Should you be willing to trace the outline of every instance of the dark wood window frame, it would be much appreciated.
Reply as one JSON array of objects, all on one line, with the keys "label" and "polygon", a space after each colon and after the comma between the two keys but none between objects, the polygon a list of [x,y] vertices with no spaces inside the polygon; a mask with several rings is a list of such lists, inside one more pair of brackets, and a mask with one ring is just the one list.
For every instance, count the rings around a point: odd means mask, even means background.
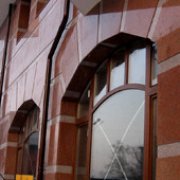
[{"label": "dark wood window frame", "polygon": [[153,128],[154,124],[153,124],[151,115],[152,111],[152,100],[153,98],[157,98],[157,85],[152,86],[151,83],[151,70],[152,72],[151,65],[151,60],[152,56],[151,52],[152,44],[148,42],[145,46],[146,48],[146,74],[145,85],[139,84],[128,84],[128,65],[129,49],[131,48],[127,48],[125,57],[125,74],[124,85],[121,86],[114,89],[110,91],[110,64],[111,56],[106,60],[107,70],[107,91],[105,96],[101,98],[97,104],[93,105],[94,93],[94,88],[95,78],[92,79],[90,87],[90,105],[88,118],[89,120],[88,136],[87,153],[87,174],[90,178],[90,164],[91,154],[92,132],[92,116],[96,109],[108,98],[114,94],[123,90],[132,89],[143,90],[145,93],[145,115],[144,122],[145,120],[144,139],[144,152],[143,179],[146,180],[150,180],[153,178],[152,175],[153,170],[152,167],[152,158],[153,154],[152,145],[153,147],[152,140]]}]

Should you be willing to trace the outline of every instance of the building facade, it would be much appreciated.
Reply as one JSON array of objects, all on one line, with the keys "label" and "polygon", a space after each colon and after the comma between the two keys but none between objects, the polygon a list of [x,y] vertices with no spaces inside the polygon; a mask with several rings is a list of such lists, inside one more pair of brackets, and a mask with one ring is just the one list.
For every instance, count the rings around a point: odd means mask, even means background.
[{"label": "building facade", "polygon": [[103,0],[92,6],[87,13],[81,12],[81,2],[65,0],[18,0],[9,7],[9,13],[0,28],[0,65],[1,72],[0,97],[0,179],[10,180],[14,179],[79,180],[111,179],[134,180],[179,180],[180,176],[180,57],[180,0]]}]

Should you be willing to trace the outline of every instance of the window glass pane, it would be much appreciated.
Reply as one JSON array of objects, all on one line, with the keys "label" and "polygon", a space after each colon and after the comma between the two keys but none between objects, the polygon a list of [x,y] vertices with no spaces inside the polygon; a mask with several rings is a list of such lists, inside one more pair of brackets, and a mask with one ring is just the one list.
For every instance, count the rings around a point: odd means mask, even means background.
[{"label": "window glass pane", "polygon": [[126,179],[141,180],[142,178],[144,139],[144,92],[139,90],[127,90],[115,94],[108,99],[97,109],[93,115],[92,143],[91,156],[91,171],[90,176],[92,180],[97,179],[120,179],[124,180]]},{"label": "window glass pane", "polygon": [[24,126],[25,132],[25,136],[26,138],[29,134],[30,133],[35,130],[37,130],[38,125],[38,121],[39,113],[38,108],[34,108],[34,109],[30,111],[27,118]]},{"label": "window glass pane", "polygon": [[129,64],[128,81],[130,83],[136,83],[145,84],[145,76],[146,60],[146,48],[141,48],[143,49],[135,49],[130,53],[129,58]]},{"label": "window glass pane", "polygon": [[89,86],[88,86],[82,95],[80,101],[79,100],[78,111],[78,118],[82,117],[88,114],[89,106],[89,101],[90,93]]},{"label": "window glass pane", "polygon": [[111,71],[110,86],[110,90],[114,89],[115,88],[124,84],[125,67],[124,56],[124,52],[120,52],[116,53],[112,58],[111,63]]},{"label": "window glass pane", "polygon": [[157,50],[155,45],[153,45],[152,49],[152,53],[150,54],[152,54],[151,69],[151,85],[153,85],[157,84],[157,80],[158,68],[158,61],[157,54]]},{"label": "window glass pane", "polygon": [[37,156],[38,150],[38,132],[36,132],[32,134],[28,139],[24,146],[23,151],[23,162],[22,173],[25,174],[34,175],[35,177],[36,171]]},{"label": "window glass pane", "polygon": [[102,66],[96,74],[95,77],[95,83],[94,96],[95,94],[94,99],[94,104],[95,104],[106,94],[107,88],[107,71],[106,64]]},{"label": "window glass pane", "polygon": [[88,126],[87,124],[79,127],[78,128],[77,145],[77,152],[76,169],[76,179],[79,180],[84,180],[86,176],[86,163],[87,141],[87,132]]}]

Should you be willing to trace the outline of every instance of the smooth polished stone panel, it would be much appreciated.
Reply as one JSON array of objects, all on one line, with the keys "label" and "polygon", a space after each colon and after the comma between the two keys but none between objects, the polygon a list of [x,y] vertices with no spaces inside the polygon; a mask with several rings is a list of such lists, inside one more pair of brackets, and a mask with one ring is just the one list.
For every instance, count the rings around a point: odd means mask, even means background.
[{"label": "smooth polished stone panel", "polygon": [[45,176],[45,180],[55,179],[60,180],[72,180],[73,179],[73,175],[69,174],[57,173],[47,173],[43,176]]},{"label": "smooth polished stone panel", "polygon": [[51,180],[56,179],[56,174],[54,173],[46,173],[48,174],[44,174],[44,176],[45,180],[48,180],[53,179]]},{"label": "smooth polished stone panel", "polygon": [[158,59],[159,63],[162,62],[166,61],[168,58],[172,57],[180,52],[180,48],[179,44],[180,40],[180,28],[177,29],[166,35],[158,39],[157,43],[158,53]]},{"label": "smooth polished stone panel", "polygon": [[35,65],[32,65],[26,73],[26,77],[25,88],[24,100],[27,101],[25,100],[31,99],[33,91],[35,79],[36,70],[37,66],[37,64],[33,64]]},{"label": "smooth polished stone panel", "polygon": [[18,134],[16,133],[12,133],[14,132],[8,134],[8,141],[13,142],[17,142],[18,140]]},{"label": "smooth polished stone panel", "polygon": [[[31,42],[28,41],[25,43],[23,48],[21,48],[13,58],[13,61],[11,61],[11,66],[10,64],[11,69],[11,73],[9,77],[9,84],[10,84],[15,80],[16,80],[20,73],[21,73],[34,61],[36,56],[37,56],[40,51],[39,50],[39,46],[38,37],[35,37],[31,39]],[[18,63],[18,67],[17,65]]]},{"label": "smooth polished stone panel", "polygon": [[88,55],[91,50],[97,45],[98,39],[98,26],[99,6],[92,12],[92,13],[86,16],[79,15],[77,24],[78,30],[78,39],[79,55],[81,61],[86,55]]},{"label": "smooth polished stone panel", "polygon": [[176,142],[178,143],[167,144],[158,146],[158,157],[160,158],[171,157],[180,156],[180,142]]},{"label": "smooth polished stone panel", "polygon": [[60,114],[60,107],[61,103],[60,103],[62,99],[62,94],[61,92],[63,91],[61,81],[57,82],[53,85],[51,89],[52,93],[52,97],[51,102],[52,100],[51,107],[51,119],[55,117]]},{"label": "smooth polished stone panel", "polygon": [[48,147],[49,145],[48,152],[48,165],[53,165],[55,162],[55,156],[56,152],[55,145],[55,141],[56,127],[56,123],[54,126],[53,124],[50,128],[50,132],[49,136],[50,134],[49,139],[50,139],[49,143]]},{"label": "smooth polished stone panel", "polygon": [[7,128],[9,123],[8,121],[4,121],[6,122],[2,122],[0,125],[0,143],[1,145],[7,142],[7,138],[6,135],[7,137],[7,132],[5,132],[3,131],[9,129]]},{"label": "smooth polished stone panel", "polygon": [[25,77],[26,79],[25,75],[22,75],[20,79],[18,80],[17,85],[17,108],[18,108],[22,105],[24,100],[25,86],[25,79],[26,81]]},{"label": "smooth polished stone panel", "polygon": [[173,31],[174,31],[180,27],[179,16],[180,18],[180,10],[179,1],[175,0],[167,0],[169,1],[164,1],[164,4],[162,4],[162,9],[160,11],[160,15],[157,21],[157,24],[155,30],[154,29],[153,39],[159,39],[157,38],[165,36]]},{"label": "smooth polished stone panel", "polygon": [[[74,155],[75,150],[76,136],[76,126],[74,124],[68,123],[60,123],[60,133],[59,137],[58,154],[58,164],[68,165],[69,166],[73,166],[74,159],[75,153]],[[63,157],[62,155],[63,153]]]},{"label": "smooth polished stone panel", "polygon": [[[18,105],[17,101],[18,97],[18,84],[17,83],[13,84],[10,88],[9,90],[8,88],[8,100],[7,100],[10,104],[9,109],[6,109],[7,112],[14,111],[15,111]],[[21,88],[24,89],[24,87]]]},{"label": "smooth polished stone panel", "polygon": [[16,158],[17,152],[17,148],[15,147],[8,147],[7,150],[5,166],[5,173],[8,174],[14,174],[16,171],[16,160],[17,162]]},{"label": "smooth polished stone panel", "polygon": [[102,1],[100,9],[100,13],[99,28],[99,39],[98,41],[100,42],[110,37],[119,33],[121,23],[123,8],[125,0],[120,0],[122,1],[116,0],[105,0],[107,1]]},{"label": "smooth polished stone panel", "polygon": [[128,6],[126,11],[125,20],[124,32],[143,37],[146,37],[148,33],[151,23],[151,21],[155,12],[157,6],[158,0],[153,0],[149,1],[145,0],[132,0],[134,1],[129,0],[128,2]]},{"label": "smooth polished stone panel", "polygon": [[[26,34],[17,45],[17,46],[12,45],[12,49],[13,53],[11,55],[10,59],[13,58],[12,66],[11,70],[12,69],[16,67],[16,70],[11,71],[14,73],[10,76],[10,82],[8,83],[12,83],[24,69],[28,67],[32,62],[36,60],[37,56],[49,45],[51,44],[57,32],[58,27],[61,22],[63,14],[63,7],[61,6],[59,1],[57,1],[46,15],[41,21],[40,23],[34,32],[30,35],[27,38]],[[58,7],[62,7],[60,11]],[[15,65],[19,64],[19,66],[18,67]],[[52,21],[53,18],[56,21]],[[51,29],[46,27],[52,27]]]},{"label": "smooth polished stone panel", "polygon": [[[76,117],[77,113],[77,108],[78,104],[75,102],[73,102],[63,101],[61,107],[62,107],[61,110],[61,114],[64,115],[72,116]],[[70,107],[72,108],[69,108]]]},{"label": "smooth polished stone panel", "polygon": [[180,53],[178,53],[178,54],[169,58],[165,61],[163,61],[163,62],[159,64],[158,73],[160,74],[169,70],[175,67],[180,65]]},{"label": "smooth polished stone panel", "polygon": [[180,156],[176,156],[176,157],[165,158],[159,159],[157,161],[157,171],[156,180],[179,180],[180,174],[179,168],[180,166]]},{"label": "smooth polished stone panel", "polygon": [[64,174],[60,173],[59,175],[59,173],[56,175],[57,179],[66,180],[72,180],[73,179],[73,175],[68,174]]},{"label": "smooth polished stone panel", "polygon": [[6,153],[6,149],[2,148],[4,149],[0,149],[0,160],[1,158],[0,165],[0,171],[2,172],[4,170],[5,158]]},{"label": "smooth polished stone panel", "polygon": [[65,40],[64,40],[63,44],[60,49],[60,53],[57,58],[57,61],[59,61],[57,65],[57,69],[55,73],[56,74],[62,72],[64,80],[66,86],[68,85],[71,78],[77,67],[79,63],[78,47],[77,34],[77,28],[78,27],[74,26],[69,29],[69,30]]},{"label": "smooth polished stone panel", "polygon": [[180,66],[177,66],[177,67],[165,72],[165,73],[160,74],[158,80],[158,108],[157,137],[158,142],[157,142],[159,145],[164,144],[168,144],[178,142],[180,141],[180,123],[179,119],[180,115],[180,82],[179,84],[180,76]]},{"label": "smooth polished stone panel", "polygon": [[[11,111],[11,105],[12,105],[14,101],[14,99],[17,106],[17,100],[15,99],[14,98],[16,98],[17,94],[17,85],[14,87],[16,87],[15,92],[15,94],[13,92],[11,88],[9,88],[9,90],[4,96],[3,102],[4,101],[3,107],[4,109],[4,114],[6,114]],[[13,94],[16,96],[13,98],[13,101],[11,101],[11,98]]]},{"label": "smooth polished stone panel", "polygon": [[[53,6],[49,11],[41,22],[39,26],[40,48],[41,52],[44,48],[44,47],[52,41],[53,41],[57,33],[59,27],[62,21],[64,13],[64,0],[62,1],[57,0],[55,4]],[[47,27],[51,27],[52,28],[47,28]]]},{"label": "smooth polished stone panel", "polygon": [[163,61],[172,56],[176,54],[180,51],[179,43],[180,39],[180,20],[179,22],[180,16],[180,5],[179,1],[175,0],[167,0],[169,1],[165,1],[160,10],[160,14],[159,15],[155,21],[157,21],[156,25],[152,34],[152,39],[158,43],[158,50],[159,62]]},{"label": "smooth polished stone panel", "polygon": [[47,70],[47,61],[48,63],[47,56],[47,52],[49,52],[48,50],[50,49],[47,49],[47,51],[44,51],[38,58],[36,73],[35,79],[34,82],[33,94],[32,96],[37,105],[39,106],[41,98],[43,97],[43,95],[45,88],[44,89],[45,85]]}]

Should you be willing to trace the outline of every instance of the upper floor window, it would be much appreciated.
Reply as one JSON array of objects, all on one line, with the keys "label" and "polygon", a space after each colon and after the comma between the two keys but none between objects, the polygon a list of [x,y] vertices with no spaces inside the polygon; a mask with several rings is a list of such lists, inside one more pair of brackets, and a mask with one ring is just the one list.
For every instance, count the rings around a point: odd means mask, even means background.
[{"label": "upper floor window", "polygon": [[21,0],[19,6],[20,6],[18,22],[17,37],[17,42],[23,37],[28,30],[29,25],[30,13],[31,4],[31,0]]}]

